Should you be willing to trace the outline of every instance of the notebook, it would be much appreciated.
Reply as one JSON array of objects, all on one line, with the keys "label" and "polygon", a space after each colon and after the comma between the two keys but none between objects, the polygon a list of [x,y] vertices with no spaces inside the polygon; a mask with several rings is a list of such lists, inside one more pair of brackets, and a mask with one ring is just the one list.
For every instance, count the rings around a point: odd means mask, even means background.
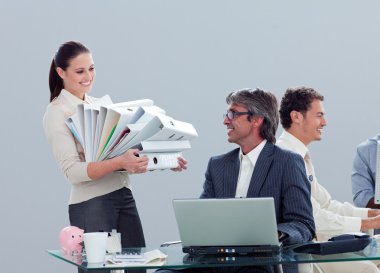
[{"label": "notebook", "polygon": [[278,235],[274,204],[273,198],[234,198],[232,199],[177,199],[173,200],[173,206],[180,236],[184,252],[195,255],[212,254],[266,254],[271,255],[279,252],[280,246]]}]

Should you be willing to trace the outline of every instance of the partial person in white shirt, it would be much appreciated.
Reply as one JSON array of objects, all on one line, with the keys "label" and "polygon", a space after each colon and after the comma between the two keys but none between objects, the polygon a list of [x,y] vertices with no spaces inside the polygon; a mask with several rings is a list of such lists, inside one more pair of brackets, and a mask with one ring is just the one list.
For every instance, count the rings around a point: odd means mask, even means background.
[{"label": "partial person in white shirt", "polygon": [[[311,198],[316,229],[317,240],[327,240],[333,236],[350,232],[354,232],[363,231],[380,227],[380,210],[376,210],[363,208],[358,208],[347,202],[343,203],[333,199],[329,193],[322,185],[318,183],[311,160],[310,153],[307,147],[311,142],[321,140],[324,127],[327,125],[323,103],[324,97],[312,88],[302,87],[291,88],[287,89],[282,99],[280,109],[280,118],[284,131],[278,140],[276,144],[282,148],[290,150],[301,155],[304,159],[306,170],[311,186]],[[314,265],[314,272],[350,272],[354,273],[363,272],[380,272],[376,264],[380,263],[376,261],[356,261],[354,262],[320,263]],[[300,271],[312,270],[305,265],[300,267]]]}]

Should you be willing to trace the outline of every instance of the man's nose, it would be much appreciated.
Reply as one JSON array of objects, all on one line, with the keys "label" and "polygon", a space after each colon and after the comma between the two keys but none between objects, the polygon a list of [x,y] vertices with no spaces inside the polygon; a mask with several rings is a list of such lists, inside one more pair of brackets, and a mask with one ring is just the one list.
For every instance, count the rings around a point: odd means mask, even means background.
[{"label": "man's nose", "polygon": [[327,125],[327,121],[325,117],[323,117],[322,120],[322,125],[325,126]]}]

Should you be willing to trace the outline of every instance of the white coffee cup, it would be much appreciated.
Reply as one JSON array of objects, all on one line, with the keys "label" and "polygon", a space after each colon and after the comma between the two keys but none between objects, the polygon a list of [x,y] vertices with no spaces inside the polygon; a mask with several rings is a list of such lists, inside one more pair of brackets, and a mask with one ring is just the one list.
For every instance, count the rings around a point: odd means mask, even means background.
[{"label": "white coffee cup", "polygon": [[90,263],[102,263],[105,261],[106,249],[108,234],[107,232],[91,232],[89,233],[84,233],[84,244],[86,252],[87,262]]},{"label": "white coffee cup", "polygon": [[113,229],[111,233],[109,233],[109,237],[108,237],[106,249],[108,253],[112,253],[121,252],[122,249],[121,244],[121,237],[120,233],[117,233],[116,229]]}]

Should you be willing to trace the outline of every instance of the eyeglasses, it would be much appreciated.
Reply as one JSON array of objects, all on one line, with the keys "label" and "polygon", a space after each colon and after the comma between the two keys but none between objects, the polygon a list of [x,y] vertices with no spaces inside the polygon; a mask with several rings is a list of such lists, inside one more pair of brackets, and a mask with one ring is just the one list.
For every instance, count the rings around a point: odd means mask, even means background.
[{"label": "eyeglasses", "polygon": [[228,120],[232,120],[239,116],[244,115],[253,115],[253,113],[249,111],[245,112],[237,112],[228,110],[226,114],[223,114],[223,118],[225,119],[227,118]]}]

